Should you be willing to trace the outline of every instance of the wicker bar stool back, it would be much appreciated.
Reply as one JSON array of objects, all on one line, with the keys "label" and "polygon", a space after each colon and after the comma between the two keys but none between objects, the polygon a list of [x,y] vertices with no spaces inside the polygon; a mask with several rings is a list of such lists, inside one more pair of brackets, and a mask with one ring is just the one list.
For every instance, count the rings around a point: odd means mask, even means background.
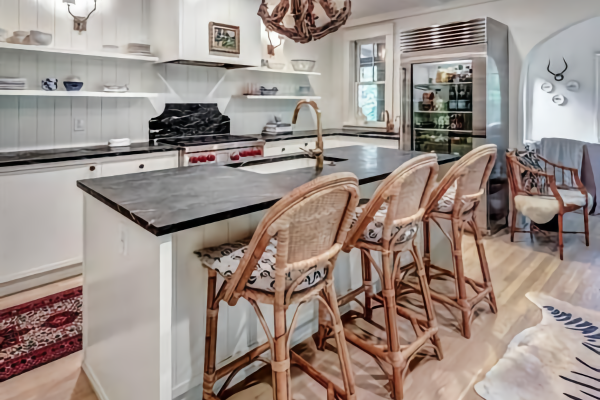
[{"label": "wicker bar stool back", "polygon": [[[448,172],[434,191],[424,217],[424,259],[429,282],[434,278],[449,277],[455,281],[455,294],[450,296],[431,289],[432,300],[460,309],[462,316],[461,332],[466,339],[471,337],[471,321],[474,307],[482,301],[486,301],[494,314],[497,310],[496,302],[482,239],[482,235],[476,221],[476,215],[477,209],[484,195],[489,177],[495,164],[497,153],[497,145],[490,144],[474,149],[457,162]],[[430,252],[431,240],[431,221],[437,224],[440,229],[449,240],[452,248],[453,272],[431,264]],[[482,283],[465,276],[462,254],[462,239],[465,225],[469,226],[475,237],[483,279]],[[450,221],[452,229],[450,233],[446,232],[439,221],[444,219]],[[471,297],[467,292],[467,284],[476,292]]]},{"label": "wicker bar stool back", "polygon": [[[339,173],[318,178],[296,189],[284,197],[271,208],[260,223],[249,243],[231,244],[224,245],[221,254],[233,254],[227,248],[236,248],[240,255],[236,264],[233,268],[221,257],[211,265],[210,253],[221,250],[214,248],[196,251],[209,269],[209,281],[204,386],[204,399],[214,399],[227,397],[227,388],[235,375],[244,367],[257,360],[271,365],[273,380],[274,400],[291,400],[290,364],[295,364],[327,389],[328,398],[355,399],[354,377],[352,373],[333,283],[333,267],[351,226],[353,214],[359,199],[358,179],[351,173]],[[290,349],[290,342],[301,306],[317,297],[323,308],[329,312],[336,327],[335,331],[344,387],[340,388]],[[233,306],[242,297],[251,303],[268,338],[267,342],[219,370],[215,369],[217,334],[217,320],[220,300]],[[274,305],[274,333],[270,330],[257,303]],[[228,375],[227,381],[216,396],[213,391],[214,382]],[[288,328],[286,312],[292,304],[299,304]],[[216,280],[218,271],[226,278],[221,288],[216,292]],[[271,350],[271,360],[266,360],[260,356],[267,350]]]},{"label": "wicker bar stool back", "polygon": [[[363,307],[364,313],[351,312],[343,316],[345,320],[361,318],[375,326],[379,327],[373,320],[373,310],[380,307],[384,309],[387,344],[382,346],[375,345],[354,334],[351,329],[345,328],[346,339],[351,343],[377,359],[391,365],[393,373],[389,374],[384,370],[391,384],[393,397],[397,400],[403,399],[403,382],[411,358],[431,341],[438,358],[442,357],[440,341],[437,335],[438,328],[429,292],[423,263],[415,242],[415,239],[438,174],[437,158],[433,153],[417,157],[402,165],[382,182],[369,202],[365,206],[357,208],[357,217],[343,250],[347,252],[354,248],[360,249],[363,272],[363,285],[337,301],[340,306],[355,301]],[[425,313],[424,315],[397,305],[397,285],[404,273],[400,265],[401,253],[409,251],[414,258],[422,288]],[[407,318],[412,324],[418,339],[408,345],[401,345],[396,319],[397,315]],[[321,321],[318,342],[322,342],[332,332],[332,327]],[[372,268],[379,276],[382,288],[382,293],[373,293]],[[380,265],[372,256],[371,251],[381,252],[383,261]],[[365,304],[361,303],[356,297],[365,292]]]}]

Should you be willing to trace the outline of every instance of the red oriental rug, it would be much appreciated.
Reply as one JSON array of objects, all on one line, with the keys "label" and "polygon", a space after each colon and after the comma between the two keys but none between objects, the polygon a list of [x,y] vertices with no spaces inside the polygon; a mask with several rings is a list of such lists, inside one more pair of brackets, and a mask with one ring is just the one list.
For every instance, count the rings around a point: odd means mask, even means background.
[{"label": "red oriental rug", "polygon": [[76,352],[82,349],[82,286],[53,295],[0,311],[0,383],[13,377]]}]

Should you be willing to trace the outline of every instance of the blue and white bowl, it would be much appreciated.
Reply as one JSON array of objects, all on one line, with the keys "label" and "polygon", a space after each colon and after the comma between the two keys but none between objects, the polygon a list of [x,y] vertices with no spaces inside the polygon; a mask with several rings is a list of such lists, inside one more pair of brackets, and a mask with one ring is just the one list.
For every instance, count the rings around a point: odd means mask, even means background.
[{"label": "blue and white bowl", "polygon": [[41,85],[43,90],[48,91],[56,91],[58,88],[58,79],[54,78],[48,78],[43,80],[42,79]]},{"label": "blue and white bowl", "polygon": [[63,83],[67,91],[80,91],[83,86],[83,82],[73,82],[65,81]]}]

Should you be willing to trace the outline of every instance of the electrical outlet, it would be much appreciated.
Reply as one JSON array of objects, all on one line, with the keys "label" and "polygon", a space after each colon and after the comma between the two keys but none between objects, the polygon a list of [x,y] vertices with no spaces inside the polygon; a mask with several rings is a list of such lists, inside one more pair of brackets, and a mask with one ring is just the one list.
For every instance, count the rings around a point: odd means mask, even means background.
[{"label": "electrical outlet", "polygon": [[73,130],[77,132],[84,131],[85,131],[85,120],[83,119],[74,119],[73,124]]}]

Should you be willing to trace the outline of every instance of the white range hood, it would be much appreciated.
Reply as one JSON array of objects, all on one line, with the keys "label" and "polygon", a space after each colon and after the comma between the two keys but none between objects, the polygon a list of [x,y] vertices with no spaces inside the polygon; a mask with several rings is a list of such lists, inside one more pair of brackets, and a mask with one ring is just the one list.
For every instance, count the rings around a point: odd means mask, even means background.
[{"label": "white range hood", "polygon": [[[180,64],[232,68],[255,67],[260,66],[261,56],[261,21],[257,13],[262,0],[151,0],[151,29],[150,27],[152,48],[162,63],[176,63]],[[239,27],[240,54],[226,54],[210,51],[210,23],[229,25]]]}]

